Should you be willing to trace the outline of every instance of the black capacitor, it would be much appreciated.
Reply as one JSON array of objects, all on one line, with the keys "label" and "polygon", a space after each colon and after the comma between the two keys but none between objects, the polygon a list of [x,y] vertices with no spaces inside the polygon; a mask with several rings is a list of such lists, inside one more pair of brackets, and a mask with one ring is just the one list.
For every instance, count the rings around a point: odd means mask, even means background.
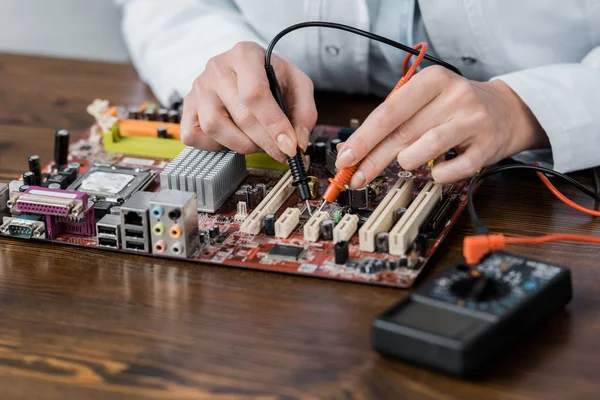
[{"label": "black capacitor", "polygon": [[132,119],[135,120],[140,119],[140,113],[138,108],[135,108],[133,107],[128,109],[128,119]]},{"label": "black capacitor", "polygon": [[143,111],[143,119],[146,120],[151,121],[155,121],[156,119],[156,113],[155,109],[151,108],[150,108]]},{"label": "black capacitor", "polygon": [[324,162],[326,158],[327,145],[323,142],[317,142],[314,147],[315,148],[314,153],[314,162]]},{"label": "black capacitor", "polygon": [[58,172],[59,175],[63,175],[67,177],[67,181],[69,185],[74,182],[77,178],[78,174],[78,170],[74,168],[67,166]]},{"label": "black capacitor", "polygon": [[165,127],[159,127],[157,130],[157,138],[166,139],[169,137],[167,128]]},{"label": "black capacitor", "polygon": [[272,214],[269,214],[264,217],[265,234],[270,236],[274,236],[275,234],[275,230],[276,216]]},{"label": "black capacitor", "polygon": [[203,230],[202,229],[199,233],[200,243],[202,244],[206,244],[210,242],[209,234],[207,231]]},{"label": "black capacitor", "polygon": [[69,184],[69,180],[68,176],[59,174],[54,174],[56,175],[51,175],[48,179],[48,185],[49,189],[51,184],[58,184],[60,187],[60,189],[65,189],[67,188]]},{"label": "black capacitor", "polygon": [[63,129],[56,131],[55,136],[55,144],[54,161],[57,166],[63,166],[67,164],[68,160],[68,156],[70,140],[70,131]]},{"label": "black capacitor", "polygon": [[255,187],[260,191],[262,198],[266,197],[267,193],[267,185],[263,183],[257,183]]},{"label": "black capacitor", "polygon": [[389,253],[389,233],[387,232],[381,232],[376,235],[375,245],[376,243],[376,251],[380,253]]},{"label": "black capacitor", "polygon": [[157,116],[157,120],[163,122],[168,122],[168,118],[169,110],[167,109],[162,108],[158,110]]},{"label": "black capacitor", "polygon": [[49,183],[48,186],[49,189],[62,189],[61,185],[58,183]]},{"label": "black capacitor", "polygon": [[217,238],[219,235],[220,231],[219,227],[215,225],[210,228],[209,229],[209,237],[212,239]]},{"label": "black capacitor", "polygon": [[408,265],[408,261],[407,257],[403,257],[399,259],[398,264],[399,267],[407,267]]},{"label": "black capacitor", "polygon": [[255,187],[252,187],[248,192],[248,203],[249,201],[248,207],[252,209],[259,205],[263,198],[261,190]]},{"label": "black capacitor", "polygon": [[240,202],[242,202],[246,203],[246,207],[250,209],[248,202],[248,191],[246,190],[240,189],[235,192],[234,196],[235,204],[237,204]]},{"label": "black capacitor", "polygon": [[342,142],[341,141],[339,138],[335,138],[330,141],[330,148],[332,152],[337,153],[337,145]]},{"label": "black capacitor", "polygon": [[19,188],[19,192],[25,192],[28,188],[29,190],[29,185],[21,185]]},{"label": "black capacitor", "polygon": [[306,150],[304,154],[309,157],[313,160],[314,154],[314,145],[313,143],[309,141],[307,145],[307,146]]},{"label": "black capacitor", "polygon": [[350,202],[349,206],[352,208],[367,208],[369,201],[369,193],[367,188],[363,188],[356,190],[350,190],[349,193],[350,198]]},{"label": "black capacitor", "polygon": [[74,169],[76,172],[76,176],[79,176],[80,172],[81,164],[77,162],[70,162],[68,165],[68,167]]},{"label": "black capacitor", "polygon": [[168,122],[175,123],[179,123],[180,121],[180,115],[178,111],[176,110],[170,110],[168,113],[167,118]]},{"label": "black capacitor", "polygon": [[37,155],[33,155],[29,157],[28,161],[29,167],[29,171],[33,173],[34,175],[34,181],[33,185],[40,185],[42,179],[41,172],[40,157]]},{"label": "black capacitor", "polygon": [[329,240],[327,241],[333,240],[333,232],[335,225],[335,221],[331,219],[327,219],[322,222],[321,227],[321,236],[322,240]]},{"label": "black capacitor", "polygon": [[23,174],[23,183],[26,185],[31,186],[35,186],[35,182],[34,184],[35,179],[35,175],[33,172],[29,171],[28,171]]},{"label": "black capacitor", "polygon": [[349,255],[349,246],[347,241],[342,241],[338,242],[334,245],[335,263],[338,264],[344,264],[348,261]]}]

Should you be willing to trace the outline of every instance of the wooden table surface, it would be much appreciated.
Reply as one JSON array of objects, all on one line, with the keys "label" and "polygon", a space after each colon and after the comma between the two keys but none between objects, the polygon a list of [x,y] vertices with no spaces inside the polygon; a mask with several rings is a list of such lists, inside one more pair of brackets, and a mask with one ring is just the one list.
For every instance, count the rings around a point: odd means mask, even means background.
[{"label": "wooden table surface", "polygon": [[[382,358],[369,348],[371,318],[407,294],[402,290],[214,266],[208,266],[50,245],[36,245],[6,238],[0,238],[0,399],[11,399],[224,399],[567,399],[600,398],[600,249],[592,245],[558,244],[511,247],[511,252],[566,265],[573,270],[574,298],[567,308],[543,323],[494,362],[482,379],[465,381]],[[92,123],[84,108],[96,97],[123,104],[136,104],[152,97],[131,66],[0,54],[0,182],[14,179],[27,168],[27,156],[37,152],[46,164],[52,157],[54,130],[61,127],[78,133]],[[476,197],[478,209],[493,231],[524,235],[563,232],[600,235],[600,224],[558,202],[530,173],[508,175],[485,183]],[[351,117],[364,118],[377,103],[374,99],[319,95],[320,122],[343,124]],[[463,216],[439,252],[427,277],[460,257],[461,238],[470,231],[468,220]],[[561,186],[574,199],[589,206],[590,200]],[[591,181],[586,173],[575,176],[589,185]]]}]

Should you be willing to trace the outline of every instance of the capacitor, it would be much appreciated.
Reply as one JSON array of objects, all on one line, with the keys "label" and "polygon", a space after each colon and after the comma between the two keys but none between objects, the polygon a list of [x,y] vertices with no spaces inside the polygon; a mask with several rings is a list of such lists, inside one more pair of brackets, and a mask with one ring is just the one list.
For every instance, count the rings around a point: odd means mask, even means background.
[{"label": "capacitor", "polygon": [[333,240],[333,232],[335,225],[335,221],[331,219],[327,219],[322,222],[321,227],[321,238],[328,241]]},{"label": "capacitor", "polygon": [[244,184],[240,186],[239,186],[238,190],[240,190],[249,191],[252,187],[253,186],[248,184]]},{"label": "capacitor", "polygon": [[330,148],[332,152],[337,153],[337,145],[341,143],[342,142],[339,138],[335,138],[330,141]]},{"label": "capacitor", "polygon": [[263,199],[262,192],[261,190],[255,187],[252,187],[248,192],[248,196],[249,208],[254,208],[258,206],[262,200]]},{"label": "capacitor", "polygon": [[216,238],[219,236],[220,230],[218,226],[216,225],[209,228],[209,237],[212,239]]},{"label": "capacitor", "polygon": [[309,176],[309,183],[308,181],[310,195],[310,199],[314,200],[318,198],[319,196],[319,187],[320,183],[318,178],[313,176]]},{"label": "capacitor", "polygon": [[264,217],[264,220],[265,234],[270,236],[274,236],[275,234],[275,230],[276,216],[273,214],[269,214]]},{"label": "capacitor", "polygon": [[344,264],[348,261],[349,255],[349,246],[347,241],[339,241],[334,245],[335,263],[338,264]]},{"label": "capacitor", "polygon": [[267,185],[263,183],[259,183],[255,186],[261,193],[262,198],[266,197],[267,193]]},{"label": "capacitor", "polygon": [[314,147],[315,148],[314,153],[314,162],[318,163],[320,162],[324,162],[326,158],[326,152],[327,148],[326,143],[322,142],[317,142]]},{"label": "capacitor", "polygon": [[375,245],[376,243],[376,251],[380,253],[389,253],[389,233],[387,232],[381,232],[376,235]]},{"label": "capacitor", "polygon": [[356,190],[349,190],[350,202],[349,206],[356,209],[359,208],[366,208],[369,203],[369,193],[367,188],[364,188]]},{"label": "capacitor", "polygon": [[66,165],[68,160],[69,147],[70,141],[70,131],[63,129],[56,131],[55,136],[55,146],[54,159],[56,166],[60,167]]},{"label": "capacitor", "polygon": [[407,257],[403,257],[398,260],[398,267],[407,267],[408,265],[408,261]]},{"label": "capacitor", "polygon": [[406,212],[407,210],[407,208],[403,207],[395,210],[393,216],[393,224],[395,225]]},{"label": "capacitor", "polygon": [[248,192],[247,190],[239,189],[234,194],[234,199],[236,204],[242,202],[246,203],[247,208],[250,208],[248,202]]},{"label": "capacitor", "polygon": [[19,188],[19,192],[25,192],[28,188],[29,190],[29,185],[21,185]]},{"label": "capacitor", "polygon": [[41,174],[40,157],[37,155],[33,155],[29,157],[28,161],[29,167],[29,171],[33,173],[34,175],[34,181],[32,185],[33,185],[37,186],[41,184],[41,178],[42,180]]},{"label": "capacitor", "polygon": [[34,186],[35,185],[34,180],[35,182],[35,175],[33,172],[29,171],[28,171],[23,174],[23,183],[26,185],[30,186]]},{"label": "capacitor", "polygon": [[180,118],[179,114],[177,110],[170,110],[168,113],[168,122],[173,123],[178,123],[180,122]]},{"label": "capacitor", "polygon": [[157,138],[166,139],[169,137],[167,128],[165,127],[159,127],[157,130]]},{"label": "capacitor", "polygon": [[333,219],[336,224],[340,222],[343,216],[342,210],[338,210],[340,209],[336,210],[335,210],[333,214]]},{"label": "capacitor", "polygon": [[163,122],[168,122],[168,116],[169,110],[167,109],[162,108],[158,110],[157,116],[157,120]]},{"label": "capacitor", "polygon": [[156,119],[156,112],[154,108],[147,108],[147,109],[143,111],[143,119],[146,120],[151,121],[155,121]]},{"label": "capacitor", "polygon": [[209,238],[209,234],[207,231],[203,230],[202,229],[199,233],[199,237],[201,245],[202,244],[208,244],[210,240]]},{"label": "capacitor", "polygon": [[128,119],[132,119],[135,120],[140,119],[140,113],[138,109],[139,108],[133,108],[133,107],[128,109]]},{"label": "capacitor", "polygon": [[113,215],[120,215],[121,213],[121,207],[119,206],[112,206],[110,209],[110,214]]},{"label": "capacitor", "polygon": [[68,187],[69,183],[69,177],[65,175],[57,174],[53,174],[55,175],[51,175],[48,179],[48,184],[58,184],[60,189],[65,189]]},{"label": "capacitor", "polygon": [[60,184],[58,183],[49,183],[48,186],[49,189],[62,189]]},{"label": "capacitor", "polygon": [[313,159],[314,157],[314,145],[313,143],[309,141],[307,145],[307,146],[306,150],[304,154],[309,157],[314,161]]}]

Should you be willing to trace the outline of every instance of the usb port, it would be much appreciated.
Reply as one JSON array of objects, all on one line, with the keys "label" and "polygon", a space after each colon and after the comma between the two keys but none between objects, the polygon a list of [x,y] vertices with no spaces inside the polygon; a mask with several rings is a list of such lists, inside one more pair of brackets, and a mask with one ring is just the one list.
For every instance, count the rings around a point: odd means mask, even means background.
[{"label": "usb port", "polygon": [[113,239],[103,238],[99,238],[98,241],[98,246],[104,247],[117,248],[118,248],[118,245],[117,240]]},{"label": "usb port", "polygon": [[135,230],[129,229],[125,229],[125,236],[128,238],[140,239],[144,239],[144,232],[142,231]]},{"label": "usb port", "polygon": [[126,241],[125,247],[129,250],[142,251],[146,251],[145,246],[143,243],[127,242]]},{"label": "usb port", "polygon": [[114,236],[117,236],[117,228],[115,227],[104,226],[98,225],[97,228],[97,232],[98,234],[102,234]]}]

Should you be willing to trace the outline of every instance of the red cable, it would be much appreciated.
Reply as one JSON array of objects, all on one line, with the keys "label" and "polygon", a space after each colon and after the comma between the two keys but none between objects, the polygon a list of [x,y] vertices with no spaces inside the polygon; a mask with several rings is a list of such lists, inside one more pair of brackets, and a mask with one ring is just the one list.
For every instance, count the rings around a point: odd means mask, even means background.
[{"label": "red cable", "polygon": [[[358,168],[359,164],[353,166],[339,169],[333,178],[329,179],[330,184],[327,188],[322,198],[327,202],[332,203],[336,200],[340,193],[340,192],[345,190],[352,177]],[[409,52],[405,57],[403,64],[403,75],[396,85],[387,97],[386,100],[409,80],[413,76],[426,53],[427,47],[427,43],[422,42],[417,44],[414,48],[421,51],[420,52],[410,69],[407,70],[408,66],[408,63],[412,56]]]},{"label": "red cable", "polygon": [[595,210],[584,207],[576,203],[569,199],[556,188],[545,175],[541,172],[537,172],[537,174],[542,181],[553,194],[560,200],[572,208],[583,213],[596,217],[600,217],[600,212]]}]

